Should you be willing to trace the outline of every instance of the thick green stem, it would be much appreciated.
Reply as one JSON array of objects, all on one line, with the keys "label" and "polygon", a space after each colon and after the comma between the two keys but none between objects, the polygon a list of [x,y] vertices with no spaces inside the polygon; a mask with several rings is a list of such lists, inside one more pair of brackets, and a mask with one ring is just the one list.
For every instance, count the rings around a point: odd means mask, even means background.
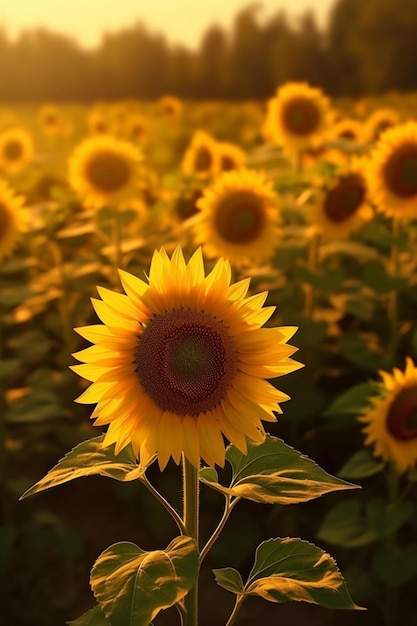
[{"label": "thick green stem", "polygon": [[[184,514],[183,516],[186,536],[193,538],[198,548],[199,542],[199,483],[198,468],[194,467],[183,455],[183,462]],[[185,626],[197,626],[198,622],[198,578],[194,585],[190,590],[184,600],[184,605],[186,613],[186,617]]]},{"label": "thick green stem", "polygon": [[[398,294],[396,289],[393,289],[388,293],[387,310],[389,325],[389,334],[387,352],[390,359],[394,362],[399,338],[398,327],[399,322],[398,315]],[[398,276],[399,266],[399,252],[398,245],[395,240],[398,238],[399,230],[399,220],[393,217],[392,224],[392,234],[394,241],[391,247],[391,250],[389,262],[389,270],[392,277],[395,278]]]},{"label": "thick green stem", "polygon": [[73,326],[71,316],[69,291],[67,274],[64,261],[60,247],[54,241],[50,241],[50,249],[54,260],[55,266],[59,276],[62,293],[58,303],[58,307],[61,323],[62,331],[64,342],[64,355],[65,362],[73,350]]}]

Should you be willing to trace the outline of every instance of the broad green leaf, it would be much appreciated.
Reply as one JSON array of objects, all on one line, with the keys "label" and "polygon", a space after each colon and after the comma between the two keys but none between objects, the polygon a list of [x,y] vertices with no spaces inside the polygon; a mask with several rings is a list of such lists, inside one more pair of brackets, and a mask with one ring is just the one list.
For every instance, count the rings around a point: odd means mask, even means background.
[{"label": "broad green leaf", "polygon": [[14,375],[18,370],[22,362],[21,359],[11,358],[9,359],[4,359],[0,360],[0,380],[4,380]]},{"label": "broad green leaf", "polygon": [[131,542],[122,542],[112,545],[101,554],[92,568],[90,581],[95,596],[102,610],[113,626],[148,626],[150,621],[162,610],[171,606],[183,598],[195,583],[198,577],[199,557],[194,540],[189,537],[181,536],[174,539],[165,550],[146,552]]},{"label": "broad green leaf", "polygon": [[369,339],[365,336],[353,331],[348,331],[340,335],[339,340],[339,349],[342,356],[348,361],[363,370],[374,372],[380,369],[386,370],[390,368],[390,362],[382,353],[382,351],[376,351],[372,346],[376,337],[370,335]]},{"label": "broad green leaf", "polygon": [[361,502],[354,499],[349,499],[339,503],[327,513],[317,534],[318,538],[332,544],[347,547],[359,547],[368,544],[377,540],[379,536],[369,526],[366,520]]},{"label": "broad green leaf", "polygon": [[249,442],[247,455],[242,454],[235,446],[229,446],[226,452],[226,458],[232,467],[232,479],[230,485],[226,487],[218,483],[217,473],[212,470],[200,472],[200,479],[206,484],[226,494],[251,500],[262,503],[287,504],[296,503],[311,500],[331,491],[357,488],[356,486],[328,474],[313,461],[286,444],[280,439],[267,435],[265,441],[260,444]]},{"label": "broad green leaf", "polygon": [[241,576],[239,572],[233,568],[227,567],[228,568],[217,569],[213,570],[216,580],[217,584],[223,588],[233,593],[238,594],[244,594],[244,587],[243,582]]},{"label": "broad green leaf", "polygon": [[116,456],[114,452],[114,446],[103,447],[104,434],[79,444],[53,467],[48,474],[23,494],[21,499],[49,488],[83,476],[96,475],[106,476],[121,481],[130,481],[140,478],[147,468],[136,463],[131,447],[126,447]]},{"label": "broad green leaf", "polygon": [[327,417],[343,415],[349,415],[356,417],[360,414],[369,403],[371,396],[378,394],[378,388],[375,384],[369,383],[361,383],[352,387],[340,395],[323,413],[323,417]]},{"label": "broad green leaf", "polygon": [[417,576],[417,544],[413,543],[403,548],[396,548],[393,552],[387,548],[382,547],[375,552],[372,565],[375,572],[380,580],[385,584],[389,586],[401,586]]},{"label": "broad green leaf", "polygon": [[363,281],[378,294],[385,294],[392,290],[395,290],[406,287],[408,282],[407,278],[403,277],[397,277],[391,276],[381,264],[377,262],[372,262],[365,265],[363,273]]},{"label": "broad green leaf", "polygon": [[67,626],[111,626],[111,623],[106,617],[99,606],[96,606],[91,609],[75,620],[67,622]]},{"label": "broad green leaf", "polygon": [[367,522],[370,528],[381,537],[392,535],[411,519],[415,515],[417,507],[414,502],[408,501],[402,501],[393,506],[388,505],[384,498],[374,498],[367,502],[365,509],[365,514]]},{"label": "broad green leaf", "polygon": [[302,601],[316,604],[333,609],[360,609],[352,600],[347,589],[346,584],[333,558],[325,552],[311,543],[295,538],[276,538],[264,542],[257,548],[255,562],[243,590],[243,595],[257,595],[271,602],[282,603],[289,601]]},{"label": "broad green leaf", "polygon": [[51,389],[43,388],[31,388],[28,393],[17,400],[11,403],[6,412],[6,421],[13,423],[44,422],[61,418],[64,411],[60,396]]},{"label": "broad green leaf", "polygon": [[384,468],[385,464],[384,462],[376,460],[368,449],[364,449],[355,453],[345,464],[338,473],[339,476],[346,479],[355,479],[368,477],[377,474]]}]

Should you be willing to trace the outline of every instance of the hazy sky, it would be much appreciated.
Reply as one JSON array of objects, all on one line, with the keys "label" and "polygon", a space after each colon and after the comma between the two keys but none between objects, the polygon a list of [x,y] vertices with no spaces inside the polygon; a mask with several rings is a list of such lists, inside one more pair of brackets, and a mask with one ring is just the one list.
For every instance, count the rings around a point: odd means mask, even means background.
[{"label": "hazy sky", "polygon": [[[144,22],[152,32],[162,32],[171,43],[180,42],[189,47],[196,47],[207,26],[217,23],[227,27],[231,25],[237,12],[251,4],[251,0],[153,0],[70,0],[63,2],[56,0],[0,0],[0,26],[4,28],[7,34],[14,38],[21,30],[41,26],[60,33],[74,36],[84,47],[93,47],[98,45],[104,31],[111,32],[119,30],[140,21]],[[260,0],[261,9],[258,16],[266,18],[282,9],[290,16],[297,16],[313,6],[319,23],[323,23],[329,10],[336,0]]]}]

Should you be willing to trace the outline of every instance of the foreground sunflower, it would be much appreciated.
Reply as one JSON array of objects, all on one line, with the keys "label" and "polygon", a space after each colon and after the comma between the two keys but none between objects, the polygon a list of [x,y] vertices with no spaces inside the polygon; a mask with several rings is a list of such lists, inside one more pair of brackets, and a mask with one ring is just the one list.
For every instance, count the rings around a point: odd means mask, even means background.
[{"label": "foreground sunflower", "polygon": [[394,368],[392,374],[383,371],[379,371],[383,382],[378,384],[380,393],[371,399],[371,404],[357,420],[366,424],[363,431],[366,436],[365,445],[374,446],[374,455],[381,457],[385,461],[394,463],[399,475],[415,466],[417,459],[417,369],[412,359],[407,357],[405,371]]},{"label": "foreground sunflower", "polygon": [[371,196],[378,210],[388,216],[404,219],[413,219],[417,217],[417,122],[412,121],[389,129],[382,134],[371,155],[368,172],[369,178],[369,185]]},{"label": "foreground sunflower", "polygon": [[0,179],[0,262],[11,253],[18,241],[21,233],[26,228],[26,215],[23,206],[24,201],[23,197],[16,196],[12,190],[4,180]]},{"label": "foreground sunflower", "polygon": [[318,190],[313,196],[314,200],[308,208],[307,218],[321,234],[324,239],[345,239],[362,227],[364,223],[373,217],[373,211],[370,204],[366,177],[364,176],[365,159],[353,159],[348,165],[340,166],[327,186]]},{"label": "foreground sunflower", "polygon": [[247,265],[253,262],[259,264],[272,257],[279,241],[280,231],[279,225],[280,221],[279,201],[271,183],[262,172],[246,169],[241,169],[222,173],[211,185],[205,189],[203,195],[197,203],[197,208],[201,210],[196,216],[192,225],[195,243],[203,245],[204,251],[211,259],[226,255],[235,267]]},{"label": "foreground sunflower", "polygon": [[0,133],[0,171],[4,171],[8,174],[14,174],[19,172],[26,167],[33,157],[34,151],[34,147],[31,134],[23,128],[17,127],[5,130]]},{"label": "foreground sunflower", "polygon": [[77,400],[82,403],[98,403],[92,415],[96,425],[109,425],[104,441],[105,446],[116,443],[116,454],[130,443],[143,465],[156,453],[160,469],[164,468],[171,456],[178,465],[183,454],[197,468],[201,457],[209,466],[225,464],[225,445],[223,435],[241,451],[246,454],[246,438],[261,442],[265,436],[262,420],[276,422],[275,412],[282,412],[278,404],[289,397],[264,379],[280,376],[298,369],[301,365],[289,357],[297,350],[286,343],[297,329],[291,327],[261,328],[274,312],[274,307],[263,307],[267,293],[247,297],[249,279],[231,285],[231,269],[228,261],[220,258],[209,275],[205,275],[201,249],[197,250],[187,264],[178,247],[170,260],[164,249],[154,252],[147,283],[122,270],[120,276],[126,295],[98,288],[102,300],[93,299],[93,305],[103,324],[77,329],[80,335],[95,344],[74,355],[84,364],[73,366],[74,371],[93,383]]},{"label": "foreground sunflower", "polygon": [[323,138],[323,134],[327,131],[332,118],[329,100],[320,89],[312,87],[306,83],[291,82],[285,84],[277,90],[276,96],[269,101],[266,122],[265,132],[279,145],[289,152],[294,154],[320,144]]},{"label": "foreground sunflower", "polygon": [[127,141],[120,140],[108,135],[102,135],[89,138],[85,140],[76,148],[69,161],[69,181],[70,185],[88,207],[99,208],[105,205],[115,206],[133,196],[138,187],[141,169],[141,154],[137,148]]}]

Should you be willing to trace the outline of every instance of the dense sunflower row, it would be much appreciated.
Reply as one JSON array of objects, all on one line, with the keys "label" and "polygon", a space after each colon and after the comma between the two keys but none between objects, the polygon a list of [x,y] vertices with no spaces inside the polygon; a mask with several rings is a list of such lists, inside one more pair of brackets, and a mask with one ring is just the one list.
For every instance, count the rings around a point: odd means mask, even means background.
[{"label": "dense sunflower row", "polygon": [[[231,283],[232,271],[241,279],[245,274],[273,287],[289,284],[276,260],[290,238],[303,239],[309,251],[309,272],[317,269],[325,244],[342,245],[375,220],[385,220],[396,235],[417,219],[417,122],[395,109],[381,108],[360,119],[352,108],[342,114],[319,89],[300,82],[281,86],[265,106],[255,103],[222,124],[219,104],[188,108],[174,97],[165,97],[153,106],[130,102],[114,105],[98,104],[85,111],[68,112],[50,103],[21,119],[13,112],[3,111],[0,118],[0,261],[6,260],[21,241],[29,242],[46,216],[53,222],[59,203],[69,209],[57,229],[84,228],[92,239],[101,230],[102,242],[85,241],[85,248],[107,250],[109,286],[118,290],[117,269],[149,263],[151,248],[162,248],[152,258],[148,284],[126,272],[120,274],[126,295],[103,289],[94,305],[102,324],[78,331],[95,345],[76,354],[84,364],[73,368],[92,383],[80,401],[97,404],[93,414],[97,425],[110,425],[105,440],[120,449],[132,441],[136,453],[145,459],[157,452],[161,468],[172,457],[178,463],[182,451],[196,464],[200,457],[210,465],[224,463],[223,435],[244,451],[246,436],[256,440],[264,433],[261,420],[272,420],[286,394],[265,381],[299,367],[289,357],[294,350],[286,343],[293,331],[282,325],[276,329],[261,329],[274,310],[263,306],[266,295],[247,296],[248,282]],[[382,374],[382,392],[359,418],[365,424],[366,442],[386,461],[393,461],[400,473],[413,467],[417,460],[417,436],[413,419],[417,404],[417,371],[409,356],[404,373]],[[307,284],[304,293],[304,312],[313,318],[317,315],[314,288]],[[222,377],[205,373],[212,363],[222,362]],[[206,276],[200,251],[212,268]],[[191,258],[187,265],[178,243]]]}]

